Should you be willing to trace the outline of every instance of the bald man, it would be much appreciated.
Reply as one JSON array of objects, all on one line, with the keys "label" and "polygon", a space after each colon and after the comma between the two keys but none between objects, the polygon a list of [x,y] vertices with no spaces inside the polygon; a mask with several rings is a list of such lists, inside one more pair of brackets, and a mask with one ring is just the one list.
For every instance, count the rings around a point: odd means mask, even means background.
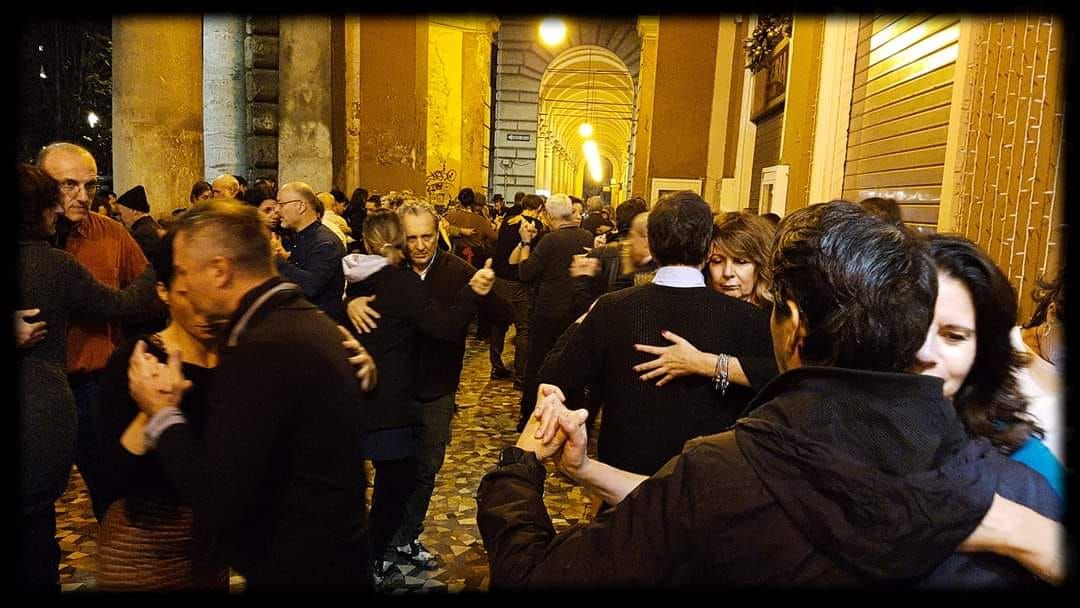
[{"label": "bald man", "polygon": [[211,184],[214,198],[224,198],[235,199],[240,191],[240,184],[234,175],[222,174],[215,178]]},{"label": "bald man", "polygon": [[281,227],[295,231],[291,250],[286,250],[279,241],[273,241],[273,246],[278,272],[287,280],[300,286],[308,300],[319,307],[338,323],[346,324],[345,309],[342,299],[344,294],[345,282],[342,261],[346,251],[342,240],[319,220],[317,209],[320,203],[311,187],[303,182],[292,182],[282,186],[277,195],[277,212],[281,219]]},{"label": "bald man", "polygon": [[[148,266],[148,261],[137,243],[122,224],[99,214],[89,212],[89,206],[98,188],[96,162],[90,152],[77,145],[61,142],[44,147],[38,156],[37,165],[59,182],[64,215],[57,220],[57,245],[72,254],[100,282],[116,289],[122,289],[135,280]],[[87,486],[95,516],[101,521],[105,513],[98,481],[95,418],[101,373],[113,351],[124,340],[119,324],[71,318],[68,326],[67,345],[67,364],[68,380],[75,397],[78,414],[78,432],[76,465]]]}]

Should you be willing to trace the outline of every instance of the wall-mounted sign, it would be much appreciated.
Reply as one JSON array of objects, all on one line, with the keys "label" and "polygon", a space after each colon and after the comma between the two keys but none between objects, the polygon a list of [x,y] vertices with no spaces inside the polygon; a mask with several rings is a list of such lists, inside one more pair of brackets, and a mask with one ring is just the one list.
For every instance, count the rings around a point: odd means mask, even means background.
[{"label": "wall-mounted sign", "polygon": [[531,140],[531,134],[523,133],[507,133],[507,141],[516,141],[527,142]]},{"label": "wall-mounted sign", "polygon": [[753,96],[751,111],[751,120],[756,122],[782,108],[785,100],[788,75],[789,43],[789,38],[783,38],[773,50],[769,63],[761,70],[753,74],[752,78]]}]

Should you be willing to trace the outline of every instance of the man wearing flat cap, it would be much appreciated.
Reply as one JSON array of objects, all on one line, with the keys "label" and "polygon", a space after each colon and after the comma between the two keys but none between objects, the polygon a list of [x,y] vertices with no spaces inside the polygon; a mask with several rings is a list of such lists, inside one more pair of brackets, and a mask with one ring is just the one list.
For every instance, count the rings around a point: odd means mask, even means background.
[{"label": "man wearing flat cap", "polygon": [[149,213],[150,209],[145,190],[142,185],[137,185],[120,196],[115,203],[121,221],[130,232],[148,259],[154,259],[154,254],[161,241],[161,236],[164,231]]}]

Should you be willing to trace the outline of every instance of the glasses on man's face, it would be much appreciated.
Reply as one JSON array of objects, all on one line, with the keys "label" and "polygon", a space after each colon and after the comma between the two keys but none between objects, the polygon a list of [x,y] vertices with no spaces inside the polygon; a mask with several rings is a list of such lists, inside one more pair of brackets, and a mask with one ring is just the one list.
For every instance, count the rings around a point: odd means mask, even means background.
[{"label": "glasses on man's face", "polygon": [[301,199],[292,199],[294,200],[276,202],[274,206],[275,210],[279,211],[286,205],[299,202],[305,202]]},{"label": "glasses on man's face", "polygon": [[64,180],[59,186],[61,192],[66,195],[72,195],[77,194],[80,189],[84,187],[88,196],[93,197],[97,192],[99,185],[96,180],[87,182],[84,185],[74,180]]}]

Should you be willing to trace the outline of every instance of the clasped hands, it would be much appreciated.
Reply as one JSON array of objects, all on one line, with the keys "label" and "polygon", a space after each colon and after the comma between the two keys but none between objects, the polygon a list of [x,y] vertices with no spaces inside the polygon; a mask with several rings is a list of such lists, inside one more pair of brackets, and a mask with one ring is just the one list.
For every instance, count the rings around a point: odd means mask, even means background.
[{"label": "clasped hands", "polygon": [[558,469],[574,479],[589,462],[586,452],[588,441],[585,423],[588,417],[588,411],[584,409],[570,410],[565,406],[565,396],[559,387],[548,384],[541,384],[538,389],[536,406],[516,444],[522,450],[534,452],[539,459],[551,458]]},{"label": "clasped hands", "polygon": [[161,363],[155,355],[146,352],[146,344],[141,339],[136,345],[129,361],[128,375],[129,389],[131,396],[142,412],[150,418],[160,410],[170,407],[178,407],[184,394],[193,384],[183,376],[181,354],[178,348],[168,349],[168,358],[166,363]]}]

